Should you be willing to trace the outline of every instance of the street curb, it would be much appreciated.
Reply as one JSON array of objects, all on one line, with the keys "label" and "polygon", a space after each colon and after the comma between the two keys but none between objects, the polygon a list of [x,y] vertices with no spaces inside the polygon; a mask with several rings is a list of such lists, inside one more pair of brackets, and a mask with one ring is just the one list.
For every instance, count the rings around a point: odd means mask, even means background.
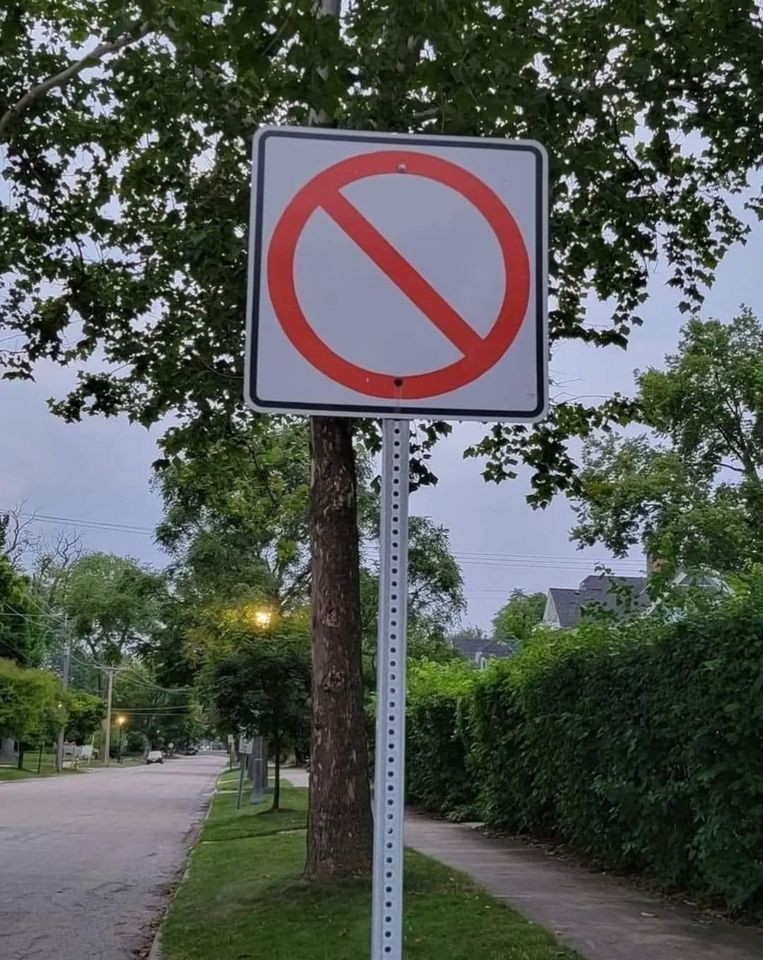
[{"label": "street curb", "polygon": [[142,955],[147,960],[162,960],[162,955],[160,942],[162,929],[173,902],[178,891],[189,875],[191,857],[197,846],[200,835],[211,811],[213,798],[217,792],[217,777],[214,782],[213,788],[205,798],[206,802],[206,808],[204,813],[191,827],[186,837],[189,844],[184,860],[172,884],[161,918],[156,927],[148,953]]}]

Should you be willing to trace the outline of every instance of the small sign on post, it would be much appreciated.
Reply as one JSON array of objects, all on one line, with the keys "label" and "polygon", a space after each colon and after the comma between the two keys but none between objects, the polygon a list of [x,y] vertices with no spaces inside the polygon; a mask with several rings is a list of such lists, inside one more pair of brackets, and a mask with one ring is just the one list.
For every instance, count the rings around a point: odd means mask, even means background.
[{"label": "small sign on post", "polygon": [[252,743],[252,751],[250,757],[252,788],[250,803],[255,805],[261,803],[265,796],[266,787],[264,765],[264,740],[262,736],[257,736]]},{"label": "small sign on post", "polygon": [[240,767],[237,800],[237,809],[240,809],[242,801],[244,783],[248,759],[252,752],[253,748],[253,741],[242,736],[238,740],[238,748]]},{"label": "small sign on post", "polygon": [[544,148],[532,141],[403,135],[285,127],[261,129],[254,137],[249,269],[245,394],[248,404],[260,412],[383,418],[383,431],[372,935],[371,960],[400,960],[402,953],[403,818],[404,809],[408,519],[410,418],[536,422],[544,417],[548,401],[546,293],[547,255],[547,163]]}]

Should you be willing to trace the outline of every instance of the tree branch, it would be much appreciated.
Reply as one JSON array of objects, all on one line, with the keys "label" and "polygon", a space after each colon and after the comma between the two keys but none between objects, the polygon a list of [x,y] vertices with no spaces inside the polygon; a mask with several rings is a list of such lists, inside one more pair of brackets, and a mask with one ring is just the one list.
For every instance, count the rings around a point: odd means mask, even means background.
[{"label": "tree branch", "polygon": [[89,53],[60,72],[48,78],[39,84],[31,88],[0,117],[0,138],[13,119],[18,117],[51,89],[58,87],[62,87],[83,70],[101,60],[104,56],[118,51],[126,46],[138,41],[148,34],[153,29],[150,24],[146,23],[140,26],[137,33],[125,33],[115,41],[101,43]]}]

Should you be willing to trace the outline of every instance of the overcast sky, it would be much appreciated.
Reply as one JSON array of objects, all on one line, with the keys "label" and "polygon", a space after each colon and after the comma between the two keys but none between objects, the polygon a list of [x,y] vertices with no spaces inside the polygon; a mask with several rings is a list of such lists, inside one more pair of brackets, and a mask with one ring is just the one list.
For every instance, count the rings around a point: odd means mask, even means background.
[{"label": "overcast sky", "polygon": [[[0,382],[0,508],[10,507],[24,499],[27,511],[51,517],[134,526],[136,531],[86,527],[71,521],[65,526],[78,529],[86,548],[125,554],[162,566],[167,558],[154,546],[150,532],[160,516],[160,504],[149,489],[150,465],[157,454],[154,433],[120,420],[93,419],[71,425],[59,421],[47,411],[46,398],[64,395],[72,373],[47,365],[39,369],[37,383]],[[592,570],[597,559],[608,557],[603,548],[579,552],[567,537],[574,517],[568,503],[561,497],[546,511],[534,511],[526,504],[527,476],[500,486],[483,483],[478,462],[462,459],[462,450],[484,433],[484,426],[464,423],[439,448],[433,461],[440,485],[415,494],[412,512],[429,515],[450,529],[454,552],[462,563],[469,606],[464,622],[489,628],[492,616],[513,588],[544,591],[550,586],[574,586]],[[551,395],[609,395],[612,391],[633,392],[633,370],[661,364],[665,354],[675,350],[683,320],[676,307],[677,298],[658,271],[653,278],[650,298],[644,310],[645,326],[634,331],[628,351],[575,344],[558,345],[550,367],[557,386]],[[756,224],[746,247],[733,248],[719,270],[716,285],[707,297],[704,316],[729,319],[743,303],[763,316],[763,231]],[[614,569],[633,574],[644,568],[638,555],[629,563],[613,563]],[[606,323],[606,310],[595,306],[590,322]],[[55,522],[40,522],[37,529],[51,533],[63,528]]]}]

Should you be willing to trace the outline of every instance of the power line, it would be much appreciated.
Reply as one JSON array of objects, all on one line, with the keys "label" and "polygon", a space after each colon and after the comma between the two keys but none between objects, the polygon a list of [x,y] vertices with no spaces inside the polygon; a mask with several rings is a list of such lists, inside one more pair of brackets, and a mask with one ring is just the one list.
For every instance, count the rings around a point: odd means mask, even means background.
[{"label": "power line", "polygon": [[576,555],[572,556],[545,554],[514,554],[484,551],[470,551],[454,551],[455,556],[503,559],[526,559],[549,560],[569,560],[584,563],[625,562],[623,563],[640,563],[640,560],[631,558],[611,558],[591,557],[584,555]]},{"label": "power line", "polygon": [[[166,687],[138,677],[127,677],[127,680],[151,688],[166,692],[174,692],[191,690],[196,689],[192,686],[176,687]],[[120,669],[137,673],[137,668],[131,664],[127,664]]]},{"label": "power line", "polygon": [[[553,555],[505,554],[473,551],[453,551],[452,556],[457,560],[464,563],[477,563],[487,565],[521,565],[557,568],[568,567],[576,568],[581,567],[588,568],[599,565],[610,566],[608,565],[643,567],[643,561],[635,559],[621,558],[582,557]],[[373,547],[363,547],[362,551],[367,559],[378,560],[378,550]]]},{"label": "power line", "polygon": [[132,533],[143,535],[153,536],[153,529],[145,526],[108,521],[95,520],[37,513],[18,512],[18,516],[35,522],[48,523],[59,525],[67,525],[78,526],[91,529],[101,529]]},{"label": "power line", "polygon": [[[465,562],[475,562],[479,561],[537,563],[551,567],[556,563],[583,565],[588,566],[602,564],[606,565],[610,564],[643,566],[643,562],[637,559],[623,558],[578,557],[557,555],[508,554],[478,551],[453,551],[453,556]],[[67,523],[95,529],[113,530],[153,536],[154,532],[152,528],[144,526],[110,521],[96,520],[35,513],[20,513],[19,516],[29,519],[58,524]],[[363,551],[371,554],[374,559],[379,558],[374,547],[364,547]]]},{"label": "power line", "polygon": [[69,525],[88,529],[130,533],[149,536],[153,536],[153,529],[124,524],[101,521],[94,521],[78,518],[61,517],[38,514],[20,514],[20,516],[33,521],[58,525]]},{"label": "power line", "polygon": [[149,707],[141,708],[133,708],[115,705],[113,708],[114,711],[137,716],[142,715],[157,715],[161,714],[172,715],[181,715],[193,709],[196,704],[189,704],[185,706],[174,708],[166,708],[161,706],[155,709]]}]

